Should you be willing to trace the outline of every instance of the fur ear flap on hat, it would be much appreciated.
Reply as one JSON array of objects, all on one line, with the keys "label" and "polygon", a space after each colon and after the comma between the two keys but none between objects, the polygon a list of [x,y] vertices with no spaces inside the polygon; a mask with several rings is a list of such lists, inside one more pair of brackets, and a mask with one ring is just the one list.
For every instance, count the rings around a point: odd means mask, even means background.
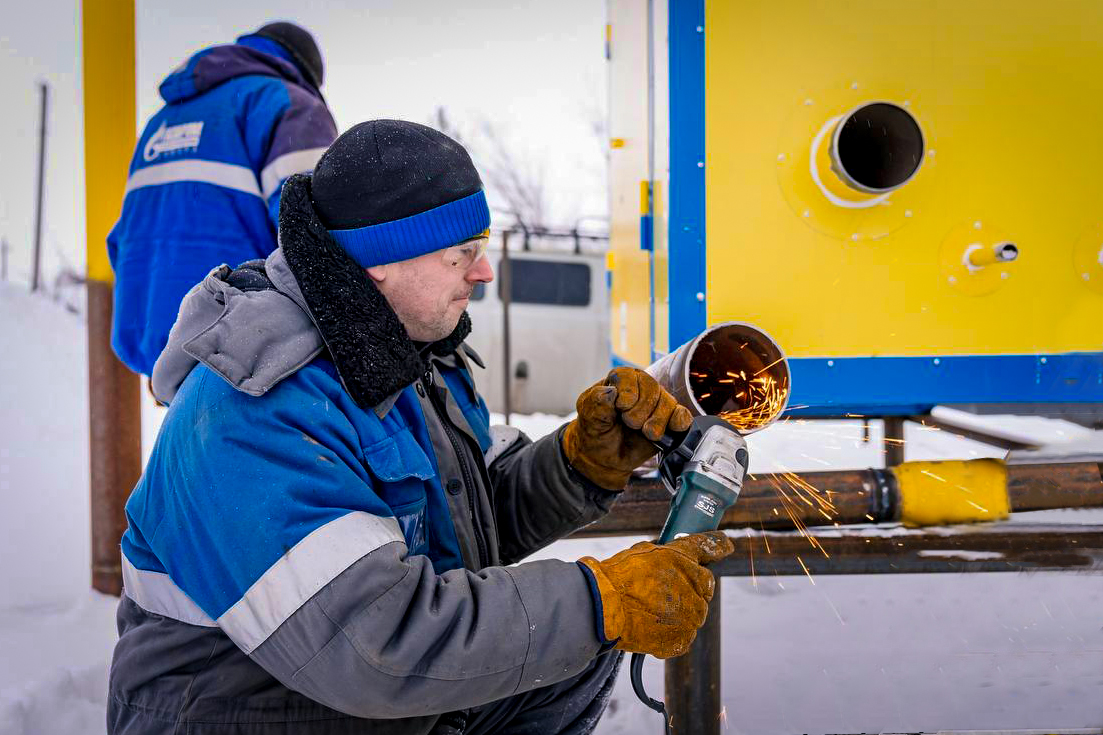
[{"label": "fur ear flap on hat", "polygon": [[[332,237],[320,221],[312,203],[310,174],[297,174],[288,179],[282,189],[279,222],[280,246],[346,389],[359,406],[368,410],[420,378],[427,367],[395,312],[367,274]],[[435,354],[447,354],[457,349],[470,332],[471,322],[465,311],[453,334],[432,346]]]}]

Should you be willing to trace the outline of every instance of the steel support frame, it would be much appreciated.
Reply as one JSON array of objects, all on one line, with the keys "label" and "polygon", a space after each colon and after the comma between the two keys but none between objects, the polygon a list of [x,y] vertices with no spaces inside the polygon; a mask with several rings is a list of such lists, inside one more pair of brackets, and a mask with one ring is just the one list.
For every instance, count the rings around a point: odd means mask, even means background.
[{"label": "steel support frame", "polygon": [[[1103,525],[1000,523],[956,527],[954,533],[915,530],[902,533],[896,524],[810,529],[815,545],[804,532],[765,530],[753,516],[760,514],[772,490],[771,481],[761,477],[750,481],[745,489],[756,511],[736,513],[744,499],[724,517],[723,528],[746,528],[744,537],[736,537],[736,553],[712,567],[719,580],[707,620],[687,654],[665,662],[665,700],[673,732],[718,735],[726,725],[720,699],[722,648],[720,602],[724,577],[812,575],[1060,571],[1071,573],[1103,573]],[[1103,464],[1088,463],[1009,465],[1008,490],[1015,511],[1103,506]],[[611,513],[576,536],[654,534],[665,520],[670,496],[657,480],[634,478]],[[881,476],[891,476],[891,470],[860,470],[802,474],[802,479],[832,490],[838,503],[856,512]],[[861,501],[855,504],[840,496],[847,493]]]},{"label": "steel support frame", "polygon": [[1074,573],[1103,572],[1103,526],[993,524],[957,534],[923,533],[891,536],[849,532],[815,536],[822,552],[799,533],[751,533],[736,542],[736,553],[712,567],[720,579],[710,608],[709,617],[686,655],[665,661],[665,701],[674,733],[718,735],[725,726],[720,696],[720,669],[723,652],[720,628],[720,602],[723,577],[740,576],[937,573],[1059,571]]}]

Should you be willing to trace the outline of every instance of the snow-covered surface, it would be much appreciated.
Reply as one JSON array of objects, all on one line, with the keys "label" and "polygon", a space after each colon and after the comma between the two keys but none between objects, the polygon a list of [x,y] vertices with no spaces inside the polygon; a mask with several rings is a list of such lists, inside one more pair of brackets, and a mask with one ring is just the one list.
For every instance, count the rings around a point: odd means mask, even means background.
[{"label": "snow-covered surface", "polygon": [[979,415],[944,406],[935,406],[931,412],[931,418],[951,426],[979,431],[998,438],[1002,438],[1026,444],[1059,444],[1088,437],[1094,433],[1090,429],[1064,421],[1055,421],[1042,417],[1023,416]]},{"label": "snow-covered surface", "polygon": [[[722,696],[726,709],[726,732],[754,734],[932,731],[943,729],[1071,729],[1103,726],[1103,578],[1096,574],[1027,574],[858,576],[725,579],[721,587],[724,648]],[[0,283],[0,492],[6,510],[0,517],[0,731],[4,735],[90,735],[103,733],[107,668],[114,640],[114,600],[89,591],[86,361],[83,319],[11,285]],[[751,436],[753,471],[831,469],[880,465],[880,426],[873,422],[868,443],[863,441],[861,422],[790,422]],[[1046,456],[1059,456],[1063,450],[1103,445],[1098,434],[1067,423],[1020,417],[983,417],[983,422],[1048,443]],[[623,675],[597,735],[661,734],[660,718],[636,701]],[[910,459],[963,458],[1006,454],[983,444],[908,424],[906,439]],[[536,557],[574,559],[584,555],[608,556],[640,539],[626,537],[556,542]],[[514,415],[512,422],[534,438],[555,430],[565,417]],[[1031,521],[1103,523],[1101,511],[1054,511],[1029,515]],[[652,696],[662,693],[662,665],[649,658],[644,677]],[[145,406],[144,442],[151,444],[164,411]],[[869,526],[867,533],[910,533],[904,529]]]},{"label": "snow-covered surface", "polygon": [[29,296],[22,287],[0,282],[0,496],[3,500],[0,530],[0,734],[102,733],[107,666],[114,637],[114,599],[89,591],[89,520],[86,339],[83,319],[45,298]]},{"label": "snow-covered surface", "polygon": [[1009,462],[1020,463],[1076,462],[1096,462],[1103,461],[1103,431],[1093,431],[1084,436],[1080,436],[1067,442],[1041,447],[1035,450],[1015,450],[1009,457]]},{"label": "snow-covered surface", "polygon": [[[63,310],[46,298],[31,297],[22,287],[0,282],[0,492],[6,511],[0,515],[3,530],[0,539],[0,600],[19,590],[20,605],[60,599],[84,585],[89,554],[87,526],[89,514],[86,346],[85,329],[80,317]],[[73,566],[39,568],[34,560],[46,560],[45,554],[28,557],[24,549],[29,539],[25,530],[34,529],[36,544],[50,550],[50,558],[64,557],[77,560]]]}]

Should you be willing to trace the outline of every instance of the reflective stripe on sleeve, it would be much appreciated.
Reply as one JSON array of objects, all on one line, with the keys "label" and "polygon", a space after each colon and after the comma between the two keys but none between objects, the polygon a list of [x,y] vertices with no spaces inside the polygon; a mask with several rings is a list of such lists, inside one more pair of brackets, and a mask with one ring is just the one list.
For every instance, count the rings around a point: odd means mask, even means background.
[{"label": "reflective stripe on sleeve", "polygon": [[285,621],[329,582],[362,557],[388,543],[404,540],[399,525],[393,517],[382,517],[359,511],[349,513],[318,528],[300,541],[267,570],[234,605],[217,619],[217,623],[244,652],[251,653]]},{"label": "reflective stripe on sleeve", "polygon": [[267,200],[279,187],[282,181],[292,174],[312,171],[327,147],[319,147],[291,152],[280,156],[267,165],[261,172],[260,178],[263,197]]},{"label": "reflective stripe on sleeve", "polygon": [[188,181],[213,184],[260,197],[261,193],[256,177],[250,168],[221,162],[198,160],[181,160],[147,166],[132,173],[126,184],[126,194],[138,188]]},{"label": "reflective stripe on sleeve", "polygon": [[184,592],[164,573],[137,569],[123,553],[122,558],[122,570],[124,593],[145,611],[197,626],[215,627],[216,623]]}]

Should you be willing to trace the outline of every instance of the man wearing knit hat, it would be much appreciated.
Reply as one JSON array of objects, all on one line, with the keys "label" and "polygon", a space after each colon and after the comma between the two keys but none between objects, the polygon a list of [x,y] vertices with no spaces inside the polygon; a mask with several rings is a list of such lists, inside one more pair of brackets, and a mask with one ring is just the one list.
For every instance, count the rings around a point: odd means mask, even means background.
[{"label": "man wearing knit hat", "polygon": [[522,562],[527,555],[605,514],[663,432],[686,430],[690,416],[644,372],[620,368],[581,394],[577,419],[535,443],[509,427],[491,427],[469,367],[480,360],[463,342],[472,327],[464,308],[473,286],[493,279],[484,251],[490,219],[480,179],[464,148],[436,130],[408,122],[379,120],[357,125],[339,138],[308,175],[292,176],[284,189],[279,221],[280,247],[265,260],[217,268],[189,293],[152,377],[152,389],[170,408],[146,469],[127,506],[129,527],[122,541],[125,592],[118,612],[119,638],[111,671],[108,728],[110,733],[550,733],[589,734],[605,709],[623,650],[669,657],[685,653],[704,617],[715,583],[703,564],[731,553],[731,542],[720,533],[688,536],[661,548],[644,542],[604,560]]},{"label": "man wearing knit hat", "polygon": [[167,76],[158,88],[165,104],[147,123],[132,157],[121,216],[108,238],[108,251],[116,278],[112,345],[119,358],[136,373],[149,375],[174,323],[183,295],[215,265],[265,257],[276,248],[276,220],[282,183],[290,174],[310,171],[336,136],[336,127],[321,93],[324,70],[321,54],[311,34],[293,23],[273,22],[238,38],[234,44],[218,45],[197,52]]}]

